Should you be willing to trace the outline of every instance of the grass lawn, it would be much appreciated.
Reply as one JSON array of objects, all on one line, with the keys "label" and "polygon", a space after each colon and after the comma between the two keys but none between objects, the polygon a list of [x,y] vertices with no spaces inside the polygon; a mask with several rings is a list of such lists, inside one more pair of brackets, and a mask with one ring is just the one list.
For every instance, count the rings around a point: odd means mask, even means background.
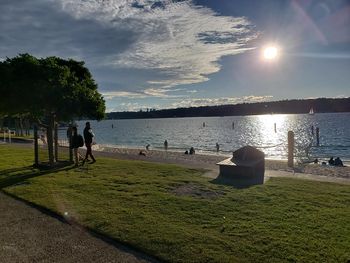
[{"label": "grass lawn", "polygon": [[272,178],[264,185],[251,187],[246,189],[235,189],[231,187],[212,183],[210,179],[201,176],[203,171],[183,168],[174,165],[158,164],[136,161],[125,161],[103,158],[99,158],[95,164],[89,166],[89,171],[68,167],[54,171],[39,171],[31,168],[33,154],[31,149],[0,145],[0,185],[3,191],[47,208],[59,214],[72,217],[81,224],[115,239],[135,247],[164,261],[177,262],[348,262],[350,258],[350,186],[302,180],[282,178]]}]

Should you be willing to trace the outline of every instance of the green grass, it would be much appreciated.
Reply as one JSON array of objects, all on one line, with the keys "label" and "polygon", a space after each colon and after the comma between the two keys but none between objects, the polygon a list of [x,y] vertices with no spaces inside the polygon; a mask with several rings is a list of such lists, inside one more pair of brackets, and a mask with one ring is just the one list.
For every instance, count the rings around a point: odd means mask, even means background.
[{"label": "green grass", "polygon": [[[134,247],[163,260],[173,262],[347,262],[350,258],[350,186],[302,180],[281,178],[273,178],[264,185],[251,187],[246,189],[235,189],[229,186],[215,184],[209,179],[201,176],[203,171],[183,168],[172,165],[158,164],[135,161],[123,161],[104,158],[98,158],[97,163],[90,165],[88,171],[70,167],[53,171],[40,171],[29,168],[32,161],[32,150],[0,145],[0,186],[4,191],[49,209],[61,215],[67,214],[81,224]],[[180,195],[178,190],[182,188],[188,189],[187,194]]]}]

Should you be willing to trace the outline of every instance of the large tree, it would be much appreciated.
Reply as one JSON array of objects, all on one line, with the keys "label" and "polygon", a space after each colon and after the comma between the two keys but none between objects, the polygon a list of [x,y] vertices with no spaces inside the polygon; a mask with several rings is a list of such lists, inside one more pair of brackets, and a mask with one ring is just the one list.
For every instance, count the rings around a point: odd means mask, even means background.
[{"label": "large tree", "polygon": [[71,59],[67,60],[57,57],[37,58],[28,54],[22,54],[13,58],[8,58],[4,61],[0,63],[0,101],[0,112],[11,116],[16,115],[27,115],[40,125],[47,128],[48,147],[50,163],[53,164],[55,157],[53,151],[53,129],[56,121],[67,121],[76,118],[88,118],[100,120],[104,118],[105,110],[105,102],[102,96],[97,89],[97,85],[88,69],[84,66],[84,62],[75,61]]}]

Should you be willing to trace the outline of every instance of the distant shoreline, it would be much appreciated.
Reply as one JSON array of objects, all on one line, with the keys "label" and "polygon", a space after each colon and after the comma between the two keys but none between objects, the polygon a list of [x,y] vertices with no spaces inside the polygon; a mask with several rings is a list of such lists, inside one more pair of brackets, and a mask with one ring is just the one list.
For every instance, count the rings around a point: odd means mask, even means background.
[{"label": "distant shoreline", "polygon": [[262,115],[265,114],[308,114],[311,108],[315,114],[320,113],[341,113],[350,112],[350,97],[346,98],[327,98],[291,100],[287,100],[268,102],[246,103],[231,105],[203,106],[185,108],[167,109],[160,109],[162,110],[152,109],[140,110],[137,112],[126,111],[122,112],[113,112],[107,113],[107,119],[138,119],[165,118],[200,117],[209,117],[232,116]]}]

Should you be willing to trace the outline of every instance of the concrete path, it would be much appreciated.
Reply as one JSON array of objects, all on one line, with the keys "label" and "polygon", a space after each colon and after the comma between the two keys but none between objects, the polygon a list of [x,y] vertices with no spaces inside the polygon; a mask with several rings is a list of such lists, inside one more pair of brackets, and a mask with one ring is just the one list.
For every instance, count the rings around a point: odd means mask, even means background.
[{"label": "concrete path", "polygon": [[117,247],[91,235],[81,228],[65,223],[38,210],[22,202],[8,196],[1,192],[0,194],[0,262],[12,263],[13,262],[61,262],[127,262],[152,262],[152,260],[121,246]]},{"label": "concrete path", "polygon": [[265,181],[272,177],[283,177],[294,178],[311,180],[316,181],[327,182],[343,184],[349,184],[350,186],[350,180],[347,178],[343,178],[326,176],[314,175],[315,174],[300,173],[284,171],[276,170],[266,170],[265,173]]}]

